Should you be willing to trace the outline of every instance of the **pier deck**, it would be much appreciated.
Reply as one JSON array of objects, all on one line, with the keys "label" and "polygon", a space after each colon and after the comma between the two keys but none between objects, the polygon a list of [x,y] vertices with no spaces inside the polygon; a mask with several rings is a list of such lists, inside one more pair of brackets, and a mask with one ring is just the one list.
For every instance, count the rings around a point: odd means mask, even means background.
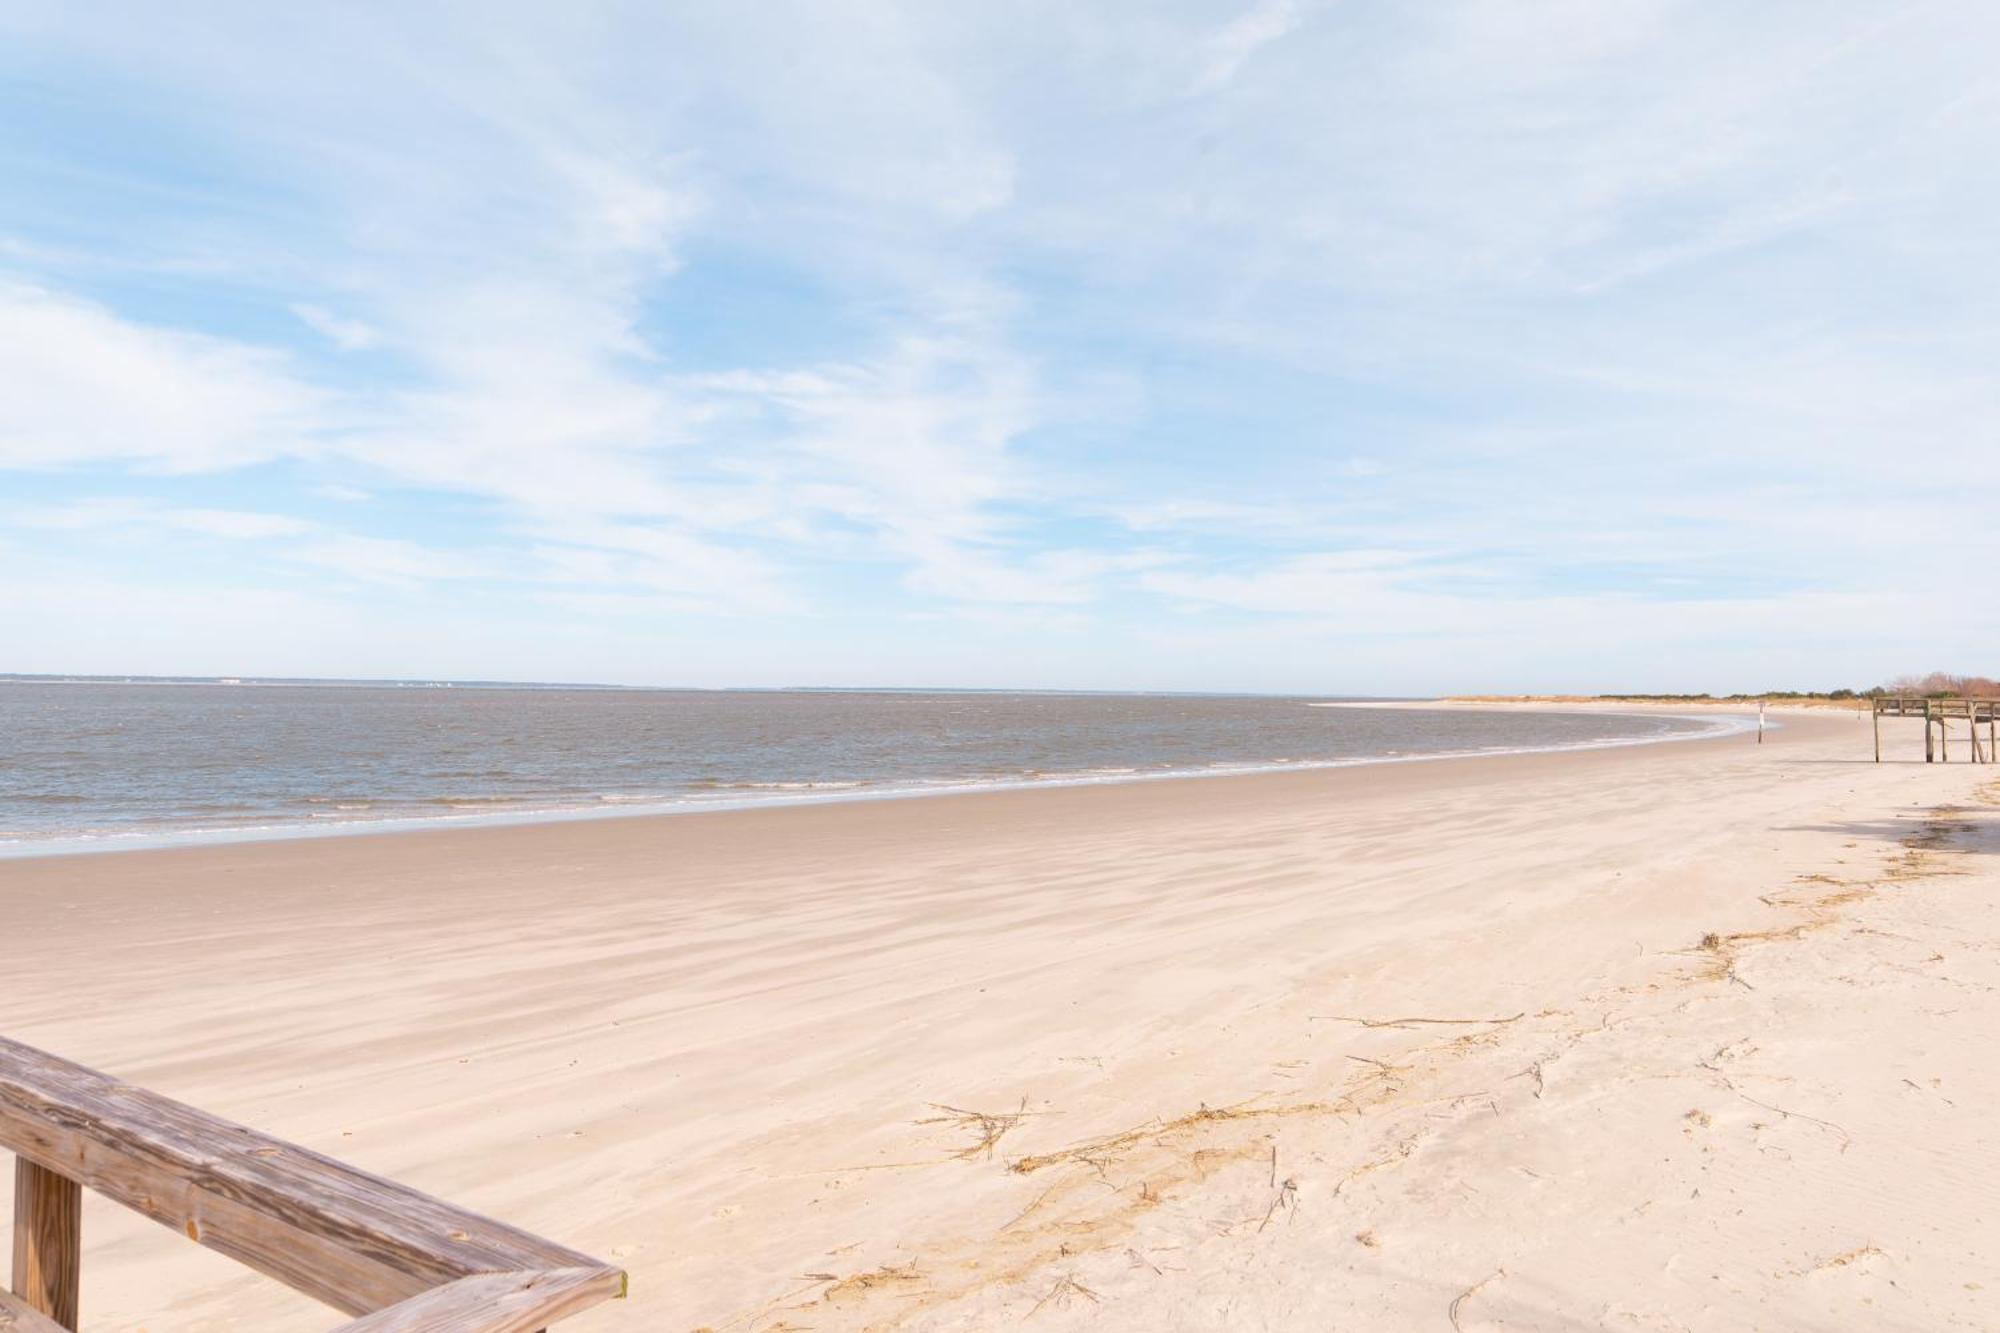
[{"label": "pier deck", "polygon": [[[2000,742],[2000,698],[1884,696],[1872,700],[1875,760],[1881,763],[1881,718],[1885,716],[1904,717],[1922,717],[1925,721],[1925,762],[1949,762],[1950,722],[1962,719],[1967,725],[1968,759],[1974,763],[1995,762],[1996,742]],[[1980,730],[1982,723],[1986,729],[1985,742],[1981,742]]]}]

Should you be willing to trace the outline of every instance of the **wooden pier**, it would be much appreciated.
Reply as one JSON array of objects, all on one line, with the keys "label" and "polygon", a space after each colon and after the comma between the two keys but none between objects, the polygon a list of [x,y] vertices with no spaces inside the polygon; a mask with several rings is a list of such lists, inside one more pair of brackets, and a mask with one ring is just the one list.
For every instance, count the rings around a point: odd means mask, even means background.
[{"label": "wooden pier", "polygon": [[[1977,763],[1995,762],[2000,754],[2000,699],[1959,697],[1920,698],[1916,697],[1880,697],[1872,700],[1875,760],[1881,763],[1881,717],[1922,717],[1925,721],[1925,762],[1949,762],[1950,722],[1961,719],[1967,723],[1968,760]],[[1981,743],[1980,728],[1983,723],[1986,729],[1985,742]]]},{"label": "wooden pier", "polygon": [[81,1189],[90,1188],[354,1318],[337,1326],[336,1333],[530,1333],[625,1292],[626,1274],[585,1255],[22,1044],[0,1038],[0,1147],[17,1154],[11,1292],[0,1292],[0,1333],[57,1333],[78,1328],[81,1245]]}]

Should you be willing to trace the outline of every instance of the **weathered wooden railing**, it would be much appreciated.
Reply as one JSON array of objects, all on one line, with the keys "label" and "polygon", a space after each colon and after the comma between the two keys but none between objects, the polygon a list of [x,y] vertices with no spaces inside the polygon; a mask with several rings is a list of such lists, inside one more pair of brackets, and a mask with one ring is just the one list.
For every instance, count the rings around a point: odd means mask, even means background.
[{"label": "weathered wooden railing", "polygon": [[[1872,700],[1875,760],[1881,762],[1881,734],[1880,721],[1883,716],[1919,716],[1925,719],[1925,762],[1949,762],[1949,721],[1962,718],[1967,722],[1969,759],[1973,762],[2000,762],[2000,699],[1967,697],[1915,697],[1883,696]],[[1982,747],[1979,734],[1982,721],[1987,729],[1986,745]]]},{"label": "weathered wooden railing", "polygon": [[0,1293],[0,1332],[48,1333],[77,1328],[81,1250],[81,1189],[86,1186],[351,1316],[336,1333],[527,1333],[625,1292],[626,1274],[595,1259],[19,1043],[0,1038],[0,1147],[16,1154],[12,1293]]}]

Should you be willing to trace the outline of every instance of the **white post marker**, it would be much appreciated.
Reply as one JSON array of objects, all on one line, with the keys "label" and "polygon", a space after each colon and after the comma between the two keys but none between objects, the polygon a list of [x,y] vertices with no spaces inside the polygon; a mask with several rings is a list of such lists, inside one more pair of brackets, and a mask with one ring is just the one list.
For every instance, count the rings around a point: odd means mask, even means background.
[{"label": "white post marker", "polygon": [[1759,745],[1763,744],[1765,725],[1765,701],[1760,699],[1759,703],[1757,741]]}]

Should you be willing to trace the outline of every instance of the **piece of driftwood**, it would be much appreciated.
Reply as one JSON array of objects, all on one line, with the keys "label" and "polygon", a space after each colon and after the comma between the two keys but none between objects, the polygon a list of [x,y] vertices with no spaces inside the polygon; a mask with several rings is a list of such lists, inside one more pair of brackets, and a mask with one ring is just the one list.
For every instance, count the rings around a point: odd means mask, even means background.
[{"label": "piece of driftwood", "polygon": [[[459,1289],[458,1313],[420,1322],[358,1322],[350,1328],[492,1333],[533,1327],[624,1292],[624,1273],[578,1252],[23,1044],[0,1038],[0,1145],[44,1173],[90,1188],[347,1314],[387,1318],[392,1308],[477,1277],[496,1280]],[[521,1305],[521,1291],[563,1293],[554,1306]],[[470,1301],[490,1295],[497,1305],[485,1323],[472,1313]],[[18,1239],[15,1288],[31,1310],[40,1309],[23,1289]],[[540,1323],[512,1323],[511,1309],[535,1309]]]}]

